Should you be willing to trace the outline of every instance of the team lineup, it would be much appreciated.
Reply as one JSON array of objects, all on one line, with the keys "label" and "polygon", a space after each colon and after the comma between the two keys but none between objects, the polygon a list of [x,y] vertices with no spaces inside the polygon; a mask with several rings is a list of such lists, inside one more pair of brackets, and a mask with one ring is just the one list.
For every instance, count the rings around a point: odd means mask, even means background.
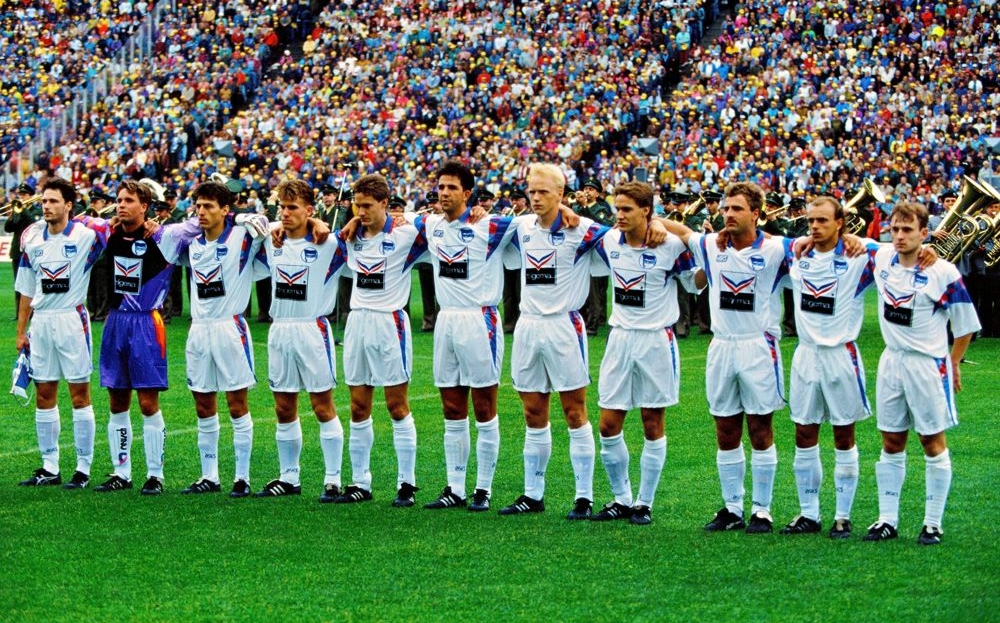
[{"label": "team lineup", "polygon": [[[523,494],[498,509],[503,516],[545,511],[545,475],[552,451],[549,397],[557,392],[567,427],[575,491],[566,519],[649,524],[667,452],[665,411],[679,402],[678,287],[695,294],[706,290],[713,334],[706,359],[705,388],[718,442],[716,457],[723,506],[705,526],[706,531],[773,532],[771,501],[778,461],[772,415],[788,403],[795,428],[794,475],[801,509],[782,534],[821,533],[820,491],[823,478],[819,438],[824,421],[833,427],[836,506],[828,536],[850,538],[854,495],[861,472],[854,425],[872,415],[857,338],[864,318],[864,293],[873,286],[879,295],[879,324],[886,347],[879,359],[874,408],[883,447],[875,468],[880,514],[862,537],[869,542],[897,538],[908,432],[916,431],[925,454],[926,500],[919,544],[938,544],[952,473],[945,431],[958,423],[953,394],[962,388],[958,364],[980,324],[956,267],[923,251],[929,216],[923,205],[900,201],[890,213],[891,244],[844,235],[845,210],[835,198],[817,197],[805,207],[810,235],[793,241],[757,230],[766,197],[755,183],[733,183],[723,192],[720,233],[696,233],[680,222],[655,217],[653,188],[638,181],[615,186],[613,229],[573,213],[563,205],[567,178],[556,164],[531,164],[527,178],[528,211],[509,216],[489,215],[468,208],[476,178],[464,164],[449,160],[433,176],[441,213],[390,215],[388,182],[379,174],[361,176],[352,186],[355,217],[337,232],[312,216],[316,192],[303,181],[287,179],[276,187],[280,223],[259,215],[230,215],[234,194],[218,181],[204,182],[192,192],[197,219],[162,227],[146,220],[152,191],[140,181],[120,184],[116,218],[69,217],[77,190],[67,181],[50,177],[41,186],[42,219],[21,236],[17,348],[29,351],[37,394],[35,421],[42,466],[20,485],[87,488],[94,459],[96,424],[90,393],[91,327],[85,304],[92,267],[102,254],[110,260],[109,311],[98,356],[101,386],[109,391],[107,438],[113,474],[94,490],[108,493],[132,488],[132,398],[139,402],[146,464],[145,496],[162,494],[165,427],[158,395],[168,387],[166,334],[161,313],[176,265],[191,268],[191,324],[185,349],[187,385],[194,399],[201,474],[183,494],[220,493],[218,393],[224,392],[233,432],[233,497],[300,495],[299,461],[304,439],[297,411],[299,394],[306,391],[317,420],[325,474],[319,502],[340,504],[372,501],[373,407],[379,387],[391,419],[397,467],[395,507],[416,505],[417,426],[407,398],[413,362],[411,322],[405,310],[413,269],[429,262],[439,308],[433,330],[433,376],[444,414],[445,486],[424,508],[489,511],[501,439],[497,397],[504,357],[504,325],[497,307],[512,275],[521,289],[509,363],[513,384],[522,402],[525,426]],[[278,475],[254,493],[249,480],[254,426],[247,394],[257,381],[249,327],[243,316],[254,281],[271,277],[267,378],[275,402]],[[613,293],[607,346],[598,376],[599,453],[614,499],[594,510],[594,469],[598,450],[585,402],[590,379],[585,308],[592,278],[610,277]],[[330,322],[345,276],[351,286],[342,362],[351,400],[347,444],[351,479],[341,477],[346,432],[333,405],[338,363]],[[77,460],[73,476],[63,485],[59,460],[60,417],[56,397],[60,379],[68,383]],[[798,337],[787,395],[780,352],[781,297],[790,288]],[[622,430],[628,412],[638,410],[644,433],[637,490],[629,480],[630,453]],[[476,431],[474,487],[465,473],[471,455],[470,399]],[[744,428],[750,444],[751,499],[746,513]]]}]

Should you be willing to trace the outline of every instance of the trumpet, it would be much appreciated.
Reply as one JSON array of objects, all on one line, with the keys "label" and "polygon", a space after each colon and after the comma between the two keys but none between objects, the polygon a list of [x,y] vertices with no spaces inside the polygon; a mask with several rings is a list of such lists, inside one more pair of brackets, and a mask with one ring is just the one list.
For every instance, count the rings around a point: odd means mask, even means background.
[{"label": "trumpet", "polygon": [[41,202],[42,196],[41,194],[37,194],[27,200],[23,201],[19,199],[14,199],[1,207],[0,208],[0,218],[20,214],[25,210]]},{"label": "trumpet", "polygon": [[776,206],[770,210],[765,207],[762,216],[758,219],[757,226],[759,228],[763,228],[771,216],[775,215],[779,215],[786,210],[787,206],[781,205],[783,206]]},{"label": "trumpet", "polygon": [[695,215],[704,207],[705,203],[703,196],[699,194],[697,199],[689,205],[683,210],[674,210],[666,215],[666,219],[678,222],[682,222]]},{"label": "trumpet", "polygon": [[843,208],[845,216],[844,228],[846,232],[856,235],[861,235],[872,218],[864,218],[864,214],[870,214],[869,206],[875,203],[884,203],[886,199],[884,192],[871,180],[865,179],[862,188],[844,204]]},{"label": "trumpet", "polygon": [[932,246],[940,257],[952,262],[956,261],[980,234],[979,226],[973,217],[987,206],[1000,201],[1000,193],[990,185],[979,182],[964,175],[964,183],[957,199],[936,228],[935,232],[944,232],[944,237],[933,241]]},{"label": "trumpet", "polygon": [[110,214],[112,215],[116,212],[117,208],[117,203],[109,203],[109,204],[100,209],[95,211],[97,216],[103,218]]}]

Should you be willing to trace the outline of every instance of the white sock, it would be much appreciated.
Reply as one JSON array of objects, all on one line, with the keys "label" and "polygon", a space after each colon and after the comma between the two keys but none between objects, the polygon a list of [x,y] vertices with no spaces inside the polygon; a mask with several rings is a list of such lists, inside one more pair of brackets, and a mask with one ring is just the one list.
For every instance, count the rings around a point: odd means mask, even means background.
[{"label": "white sock", "polygon": [[546,424],[544,428],[535,429],[531,428],[526,429],[524,445],[525,495],[535,500],[543,500],[545,488],[545,477],[547,466],[551,453],[552,442],[550,425]]},{"label": "white sock", "polygon": [[947,447],[942,453],[934,457],[925,456],[925,470],[926,496],[924,526],[941,528],[944,511],[950,487],[952,475],[952,465]]},{"label": "white sock", "polygon": [[151,415],[143,417],[143,438],[145,450],[147,469],[147,477],[156,477],[163,481],[164,452],[165,440],[165,424],[161,410]]},{"label": "white sock", "polygon": [[470,451],[470,441],[469,422],[467,418],[459,420],[444,420],[444,453],[446,462],[447,482],[453,494],[459,497],[465,497],[467,463]]},{"label": "white sock", "polygon": [[476,452],[477,460],[477,475],[476,488],[490,492],[498,460],[500,444],[499,416],[495,417],[487,422],[476,422],[477,434]]},{"label": "white sock", "polygon": [[816,521],[820,521],[820,504],[819,493],[823,476],[819,445],[807,448],[796,447],[793,465],[800,507],[800,512],[802,516]]},{"label": "white sock", "polygon": [[[415,486],[415,467],[417,451],[417,432],[411,412],[404,418],[398,421],[392,420],[394,446],[396,451],[398,468],[397,475],[397,489],[405,482]],[[464,498],[464,491],[459,495]]]},{"label": "white sock", "polygon": [[300,468],[299,462],[302,446],[302,433],[300,421],[297,419],[292,422],[284,423],[277,423],[275,437],[278,451],[280,475],[279,480],[293,485],[300,485]]},{"label": "white sock", "polygon": [[201,467],[201,477],[216,483],[220,482],[218,467],[218,445],[220,430],[218,413],[206,418],[198,418],[197,424],[198,428],[197,445],[199,450]]},{"label": "white sock", "polygon": [[325,470],[324,484],[333,484],[339,488],[342,483],[342,458],[344,442],[344,435],[341,422],[337,416],[331,420],[319,423],[319,431],[320,443],[323,454]]},{"label": "white sock", "polygon": [[250,480],[249,476],[253,443],[254,427],[251,412],[237,418],[230,418],[233,429],[233,441],[235,464],[234,480],[243,480],[249,484]]},{"label": "white sock", "polygon": [[352,474],[353,484],[370,492],[372,479],[370,471],[370,456],[374,441],[374,436],[371,417],[360,423],[350,422],[349,452],[352,468]]},{"label": "white sock", "polygon": [[645,440],[640,462],[641,476],[636,504],[652,507],[656,491],[666,459],[667,451],[667,442],[665,436],[655,440]]},{"label": "white sock", "polygon": [[96,426],[93,405],[88,405],[82,408],[72,410],[74,429],[74,440],[77,457],[77,465],[76,470],[89,475],[93,461]]},{"label": "white sock", "polygon": [[733,450],[717,450],[717,467],[719,475],[722,495],[726,507],[735,514],[742,516],[744,503],[745,489],[744,485],[746,466],[746,461],[742,444]]},{"label": "white sock", "polygon": [[133,433],[130,417],[130,412],[110,413],[107,432],[112,466],[115,474],[126,480],[131,480],[132,469],[130,451]]},{"label": "white sock", "polygon": [[57,406],[50,409],[36,409],[35,420],[37,438],[42,460],[42,468],[53,474],[60,474],[59,462],[60,454],[59,448],[60,418]]},{"label": "white sock", "polygon": [[592,426],[589,421],[577,429],[569,429],[569,454],[575,477],[576,485],[576,491],[575,498],[582,498],[593,501],[593,477],[595,462],[595,445]]},{"label": "white sock", "polygon": [[770,509],[777,463],[777,457],[776,446],[772,446],[762,451],[752,450],[751,459],[752,491],[752,504],[751,513],[763,512],[770,516]]},{"label": "white sock", "polygon": [[836,512],[835,519],[849,519],[851,514],[854,499],[859,477],[859,454],[856,446],[845,451],[835,450],[835,468],[834,477],[836,496]]},{"label": "white sock", "polygon": [[880,458],[875,467],[877,484],[879,492],[879,521],[888,523],[898,528],[900,494],[906,471],[906,452],[894,453],[887,453],[883,448]]},{"label": "white sock", "polygon": [[629,471],[630,456],[622,433],[610,437],[600,436],[600,442],[601,448],[600,453],[603,465],[608,476],[610,487],[616,503],[631,507],[633,502]]}]

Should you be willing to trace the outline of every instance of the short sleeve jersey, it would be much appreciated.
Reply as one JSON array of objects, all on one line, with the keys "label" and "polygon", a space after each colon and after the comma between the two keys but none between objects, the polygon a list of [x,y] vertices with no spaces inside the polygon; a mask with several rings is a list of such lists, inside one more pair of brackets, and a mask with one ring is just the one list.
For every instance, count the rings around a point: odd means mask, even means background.
[{"label": "short sleeve jersey", "polygon": [[351,299],[351,309],[366,309],[376,311],[393,312],[405,307],[410,293],[411,285],[410,272],[416,260],[427,251],[427,243],[423,235],[413,225],[394,226],[391,219],[387,219],[384,228],[374,236],[366,238],[360,227],[355,239],[346,241],[347,265],[354,273],[354,282]]},{"label": "short sleeve jersey", "polygon": [[56,234],[49,234],[47,222],[41,221],[33,224],[24,231],[21,241],[22,252],[15,287],[17,292],[32,298],[31,307],[36,310],[71,310],[85,303],[91,274],[90,269],[107,245],[108,227],[91,229],[71,220],[63,231]]},{"label": "short sleeve jersey", "polygon": [[268,269],[272,282],[272,300],[269,314],[275,319],[295,319],[316,318],[331,313],[337,300],[339,277],[347,258],[347,247],[333,233],[322,245],[315,243],[312,234],[301,238],[285,238],[280,248],[275,248],[271,240],[266,239],[257,256],[257,261]]},{"label": "short sleeve jersey", "polygon": [[223,318],[244,313],[248,302],[252,283],[254,279],[253,260],[263,242],[263,238],[253,238],[245,227],[228,223],[217,240],[208,241],[203,234],[192,240],[187,250],[189,263],[192,273],[190,294],[192,319]]}]

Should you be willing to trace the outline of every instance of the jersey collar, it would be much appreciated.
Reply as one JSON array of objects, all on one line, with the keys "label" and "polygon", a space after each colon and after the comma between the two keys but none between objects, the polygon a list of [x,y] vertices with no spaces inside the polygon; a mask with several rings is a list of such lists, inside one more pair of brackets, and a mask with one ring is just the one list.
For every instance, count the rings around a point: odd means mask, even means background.
[{"label": "jersey collar", "polygon": [[[65,229],[57,235],[69,236],[74,228],[74,221],[70,218]],[[47,223],[43,229],[43,240],[48,240],[49,236],[49,231]]]},{"label": "jersey collar", "polygon": [[[765,238],[763,231],[757,229],[757,237],[750,247],[751,248],[756,250],[761,248],[762,245]],[[727,242],[727,247],[733,247],[731,239]]]}]

